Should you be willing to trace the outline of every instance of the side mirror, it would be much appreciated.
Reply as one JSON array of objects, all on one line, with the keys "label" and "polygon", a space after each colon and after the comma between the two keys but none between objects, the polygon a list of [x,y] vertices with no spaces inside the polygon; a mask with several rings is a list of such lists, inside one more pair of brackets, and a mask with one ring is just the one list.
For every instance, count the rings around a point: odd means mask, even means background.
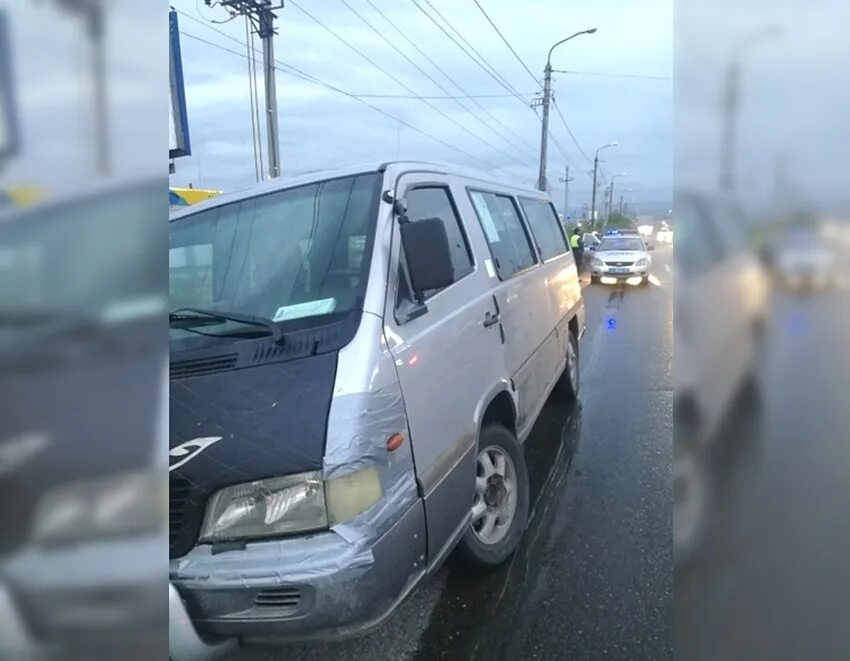
[{"label": "side mirror", "polygon": [[415,295],[421,300],[424,292],[445,287],[454,282],[454,268],[452,263],[450,246],[444,222],[438,218],[430,218],[411,222],[400,222],[400,233],[409,275]]},{"label": "side mirror", "polygon": [[656,248],[657,247],[653,244],[651,244],[647,246],[647,250],[650,251],[654,251]]},{"label": "side mirror", "polygon": [[597,250],[597,246],[594,244],[592,244],[588,246],[588,250],[591,251],[595,251]]}]

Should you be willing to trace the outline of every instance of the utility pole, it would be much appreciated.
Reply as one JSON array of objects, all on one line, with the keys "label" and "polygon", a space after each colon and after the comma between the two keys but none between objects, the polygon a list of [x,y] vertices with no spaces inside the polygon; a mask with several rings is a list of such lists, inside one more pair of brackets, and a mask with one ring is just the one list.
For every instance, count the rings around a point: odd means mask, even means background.
[{"label": "utility pole", "polygon": [[598,151],[594,159],[593,177],[592,194],[591,212],[590,219],[592,228],[596,223],[595,215],[596,205],[597,183],[597,177],[599,160]]},{"label": "utility pole", "polygon": [[541,192],[546,190],[546,168],[548,149],[548,137],[549,109],[551,90],[551,77],[552,69],[551,64],[547,62],[544,72],[544,84],[542,104],[543,108],[542,120],[540,158],[538,182],[538,188]]},{"label": "utility pole", "polygon": [[618,142],[614,141],[597,149],[594,157],[593,180],[591,214],[591,225],[595,225],[596,205],[597,177],[599,163],[599,152],[605,149],[618,146]]},{"label": "utility pole", "polygon": [[[274,19],[278,16],[273,12],[284,7],[283,1],[276,5],[273,0],[215,0],[215,4],[220,4],[232,15],[248,16],[256,32],[262,41],[263,53],[264,86],[265,94],[268,146],[269,177],[280,177],[280,161],[276,83],[276,69],[274,53]],[[214,0],[205,0],[206,5],[212,7]]]},{"label": "utility pole", "polygon": [[624,195],[621,191],[620,197],[619,208],[619,212],[621,216],[624,214]]},{"label": "utility pole", "polygon": [[547,61],[544,70],[544,85],[542,102],[543,110],[541,133],[541,144],[538,183],[538,189],[542,191],[546,191],[546,169],[548,145],[549,106],[551,99],[551,76],[552,72],[551,59],[552,53],[556,47],[578,36],[585,34],[594,34],[598,28],[590,28],[576,33],[555,43],[550,49],[547,57]]},{"label": "utility pole", "polygon": [[613,212],[613,199],[614,185],[616,178],[622,176],[626,176],[625,172],[621,173],[615,174],[611,177],[610,186],[608,192],[608,223],[610,223]]},{"label": "utility pole", "polygon": [[565,184],[564,201],[564,220],[566,221],[569,211],[569,183],[574,180],[570,175],[570,170],[569,165],[565,165],[565,177],[559,180]]}]

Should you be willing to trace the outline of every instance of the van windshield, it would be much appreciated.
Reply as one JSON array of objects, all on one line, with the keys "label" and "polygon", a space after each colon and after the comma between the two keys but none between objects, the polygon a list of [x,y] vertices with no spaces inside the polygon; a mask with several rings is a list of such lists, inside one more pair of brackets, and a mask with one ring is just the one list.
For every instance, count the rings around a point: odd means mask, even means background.
[{"label": "van windshield", "polygon": [[[365,290],[379,190],[379,173],[369,173],[319,182],[263,195],[216,207],[174,220],[170,224],[169,276],[171,310],[190,308],[225,314],[244,315],[282,322],[347,312],[361,305]],[[199,322],[204,334],[225,335],[240,322],[223,318],[212,321],[208,318]],[[194,332],[191,324],[171,328],[172,339]]]}]

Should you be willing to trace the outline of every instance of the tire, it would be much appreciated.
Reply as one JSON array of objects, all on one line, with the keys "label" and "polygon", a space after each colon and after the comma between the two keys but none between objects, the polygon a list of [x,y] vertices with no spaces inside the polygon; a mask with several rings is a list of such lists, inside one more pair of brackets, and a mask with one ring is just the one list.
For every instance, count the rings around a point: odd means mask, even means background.
[{"label": "tire", "polygon": [[578,342],[573,332],[570,330],[567,355],[567,362],[564,369],[555,386],[555,393],[559,400],[566,403],[570,403],[577,400],[580,388],[579,353]]},{"label": "tire", "polygon": [[529,485],[526,465],[522,449],[513,433],[501,424],[491,424],[482,429],[479,439],[473,517],[469,528],[459,543],[456,552],[458,559],[471,569],[484,570],[494,569],[508,560],[519,546],[528,521],[529,499]]},{"label": "tire", "polygon": [[591,276],[590,280],[591,284],[599,284],[600,280],[600,277],[598,276],[591,275]]}]

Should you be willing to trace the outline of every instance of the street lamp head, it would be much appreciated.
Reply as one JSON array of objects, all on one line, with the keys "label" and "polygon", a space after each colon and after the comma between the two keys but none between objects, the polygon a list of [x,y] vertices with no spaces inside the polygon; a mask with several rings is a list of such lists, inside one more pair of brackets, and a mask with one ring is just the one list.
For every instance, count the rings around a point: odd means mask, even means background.
[{"label": "street lamp head", "polygon": [[588,34],[594,34],[597,32],[598,28],[594,28],[596,27],[586,30],[587,35]]},{"label": "street lamp head", "polygon": [[609,146],[613,147],[617,147],[619,144],[619,142],[617,141],[612,141]]}]

